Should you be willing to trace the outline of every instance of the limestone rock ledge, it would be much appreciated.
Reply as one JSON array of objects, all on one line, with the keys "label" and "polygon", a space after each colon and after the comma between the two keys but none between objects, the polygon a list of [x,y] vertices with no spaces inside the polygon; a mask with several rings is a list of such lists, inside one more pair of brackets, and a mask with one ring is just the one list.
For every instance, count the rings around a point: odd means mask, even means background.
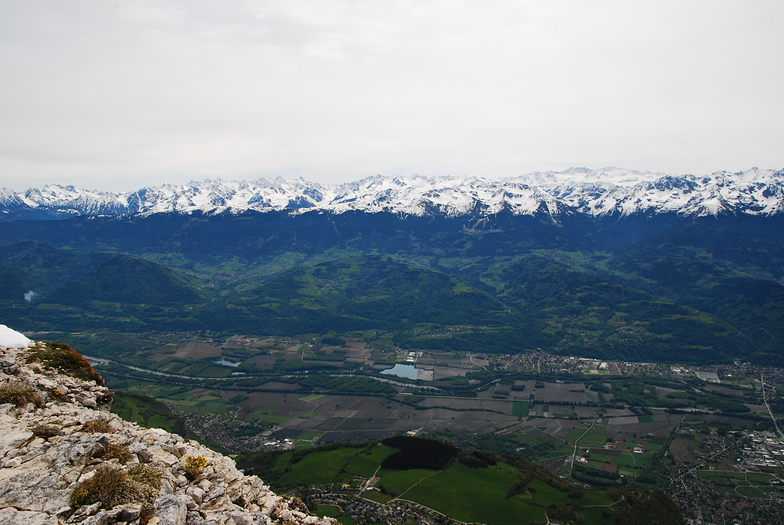
[{"label": "limestone rock ledge", "polygon": [[[33,342],[28,349],[0,349],[0,401],[11,400],[0,405],[0,525],[55,525],[62,524],[107,525],[115,523],[164,525],[338,525],[334,519],[312,517],[298,499],[275,495],[257,476],[246,476],[235,468],[234,461],[197,443],[159,429],[145,429],[109,413],[111,394],[104,386],[67,375],[68,371],[47,366],[46,360],[31,361],[31,351],[46,352],[46,344]],[[147,503],[119,496],[120,503],[109,508],[105,502],[83,498],[81,506],[73,494],[88,480],[107,468],[129,480],[125,473],[143,471],[156,473],[158,488],[150,488],[134,480],[126,482],[148,496]],[[2,394],[22,389],[22,397]]]}]

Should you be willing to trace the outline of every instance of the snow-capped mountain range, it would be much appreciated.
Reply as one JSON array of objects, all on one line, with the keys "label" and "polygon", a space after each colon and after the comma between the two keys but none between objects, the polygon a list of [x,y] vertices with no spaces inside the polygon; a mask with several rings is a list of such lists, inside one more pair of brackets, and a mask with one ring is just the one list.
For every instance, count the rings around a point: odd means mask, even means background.
[{"label": "snow-capped mountain range", "polygon": [[724,214],[774,215],[784,212],[784,170],[767,170],[755,168],[737,173],[723,171],[704,176],[663,174],[614,168],[595,169],[573,168],[560,172],[538,172],[507,179],[491,179],[467,176],[376,176],[338,185],[324,185],[303,180],[261,179],[254,181],[232,181],[210,180],[179,185],[164,184],[126,193],[115,193],[77,189],[71,186],[52,185],[20,192],[0,189],[0,213],[9,218],[47,218],[80,215],[120,215],[171,212],[189,213],[200,210],[205,212],[293,210],[297,213],[319,210],[341,213],[352,210],[419,215],[438,215],[491,214],[506,210],[523,215],[545,214],[556,216],[570,211],[598,216],[672,212],[689,216],[704,216]]}]

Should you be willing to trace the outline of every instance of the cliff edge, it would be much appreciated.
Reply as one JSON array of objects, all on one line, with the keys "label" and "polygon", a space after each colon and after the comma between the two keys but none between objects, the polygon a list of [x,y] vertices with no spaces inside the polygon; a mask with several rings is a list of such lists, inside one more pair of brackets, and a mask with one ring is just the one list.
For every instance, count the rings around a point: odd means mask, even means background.
[{"label": "cliff edge", "polygon": [[115,523],[150,525],[337,525],[334,519],[311,516],[299,499],[275,495],[257,476],[246,476],[235,468],[234,461],[197,443],[159,429],[146,429],[110,413],[112,394],[86,360],[66,345],[21,340],[17,348],[6,348],[0,339],[0,524],[31,525],[55,525],[62,524],[107,525]]}]

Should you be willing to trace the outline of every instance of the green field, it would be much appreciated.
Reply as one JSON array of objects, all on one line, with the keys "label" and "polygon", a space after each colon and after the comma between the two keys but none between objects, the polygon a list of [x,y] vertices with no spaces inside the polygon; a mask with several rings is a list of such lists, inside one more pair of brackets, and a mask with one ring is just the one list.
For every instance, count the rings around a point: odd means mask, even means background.
[{"label": "green field", "polygon": [[315,514],[320,517],[324,516],[328,517],[337,518],[340,516],[340,507],[336,505],[328,505],[320,504],[311,511]]},{"label": "green field", "polygon": [[772,482],[778,478],[770,474],[760,473],[748,473],[729,471],[708,471],[704,470],[699,472],[700,476],[709,480],[716,484],[719,493],[732,495],[755,499],[763,498],[768,499],[773,492],[780,492],[780,485],[774,485]]},{"label": "green field", "polygon": [[395,452],[395,449],[379,444],[369,451],[358,454],[345,465],[346,472],[368,478],[374,474],[383,460],[390,455]]},{"label": "green field", "polygon": [[342,470],[362,449],[354,448],[344,448],[322,453],[308,454],[300,461],[291,466],[291,471],[284,474],[279,481],[283,485],[295,485],[325,483],[337,481]]},{"label": "green field", "polygon": [[203,393],[189,393],[187,392],[159,398],[165,402],[170,402],[177,405],[183,411],[198,414],[222,414],[227,412],[230,408],[218,393],[213,392]]},{"label": "green field", "polygon": [[437,471],[422,469],[411,469],[400,471],[390,471],[382,470],[377,474],[380,478],[377,487],[384,488],[391,493],[398,496],[404,493],[419,481],[430,476],[434,475]]},{"label": "green field", "polygon": [[247,414],[246,421],[252,421],[256,420],[271,423],[282,423],[291,419],[289,416],[278,416],[273,414],[279,409],[272,407],[261,407],[263,408],[258,408]]},{"label": "green field", "polygon": [[324,397],[326,397],[322,394],[314,394],[309,396],[301,398],[300,399],[301,401],[310,402],[320,399]]},{"label": "green field", "polygon": [[699,450],[699,449],[701,442],[699,436],[696,436],[691,439],[687,439],[682,442],[686,446],[692,447],[695,451]]},{"label": "green field", "polygon": [[[413,502],[435,510],[459,521],[503,525],[511,525],[550,521],[556,522],[559,511],[589,525],[610,522],[605,514],[631,510],[624,501],[632,505],[637,498],[651,499],[640,486],[623,493],[625,498],[616,503],[621,494],[604,490],[581,488],[571,485],[522,459],[493,454],[462,451],[440,470],[417,468],[394,470],[379,467],[385,459],[398,450],[387,445],[371,444],[367,446],[303,450],[279,455],[271,471],[254,473],[273,480],[273,489],[289,490],[299,487],[334,483],[351,485],[349,492],[355,494],[358,486],[375,475],[379,478],[374,490],[363,492],[362,497],[383,504],[395,505],[396,500]],[[236,458],[241,468],[253,468],[244,456]],[[477,458],[492,458],[486,462],[477,464]]]},{"label": "green field", "polygon": [[574,445],[577,440],[580,447],[585,447],[590,446],[600,448],[607,442],[607,437],[603,435],[591,432],[587,432],[583,429],[577,428],[572,430],[567,434],[565,440]]},{"label": "green field", "polygon": [[527,417],[529,413],[529,409],[530,407],[528,402],[523,402],[515,401],[513,405],[513,410],[512,415],[522,417]]},{"label": "green field", "polygon": [[[405,498],[447,514],[460,521],[509,525],[534,521],[545,521],[544,509],[533,505],[531,500],[501,497],[518,476],[517,470],[507,465],[502,465],[485,469],[471,469],[460,463],[455,463],[447,470],[438,472],[434,475],[425,479],[407,492]],[[537,499],[543,496],[549,501],[553,497],[559,499],[568,497],[555,489],[547,491],[550,487],[539,480],[535,480],[530,483],[537,488]]]}]

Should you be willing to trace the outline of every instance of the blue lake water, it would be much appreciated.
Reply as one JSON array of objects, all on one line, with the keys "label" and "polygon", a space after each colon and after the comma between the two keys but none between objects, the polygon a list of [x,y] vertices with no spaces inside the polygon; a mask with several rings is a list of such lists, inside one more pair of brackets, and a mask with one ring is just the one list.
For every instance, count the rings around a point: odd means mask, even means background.
[{"label": "blue lake water", "polygon": [[395,364],[394,368],[386,369],[379,373],[389,375],[416,380],[417,378],[417,371],[415,366],[413,365]]}]

